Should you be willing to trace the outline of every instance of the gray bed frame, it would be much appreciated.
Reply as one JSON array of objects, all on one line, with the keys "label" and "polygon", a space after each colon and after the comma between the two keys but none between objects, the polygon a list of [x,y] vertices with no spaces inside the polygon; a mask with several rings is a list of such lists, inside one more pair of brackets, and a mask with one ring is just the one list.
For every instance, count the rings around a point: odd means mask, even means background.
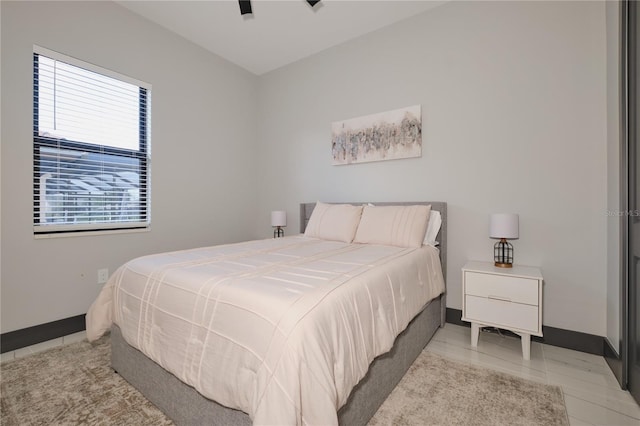
[{"label": "gray bed frame", "polygon": [[[138,390],[178,425],[251,425],[252,421],[246,413],[225,407],[201,395],[192,387],[182,382],[139,351],[128,344],[124,340],[118,326],[114,325],[111,330],[112,364],[113,369]],[[428,303],[397,338],[391,351],[374,359],[367,374],[352,391],[347,402],[337,413],[340,425],[366,425],[424,348],[439,327],[444,326],[446,307],[446,293]],[[433,209],[441,212],[442,224],[438,237],[443,274],[446,274],[447,206],[445,202],[385,202],[374,205],[431,205]],[[303,233],[316,203],[300,204],[300,229]]]}]

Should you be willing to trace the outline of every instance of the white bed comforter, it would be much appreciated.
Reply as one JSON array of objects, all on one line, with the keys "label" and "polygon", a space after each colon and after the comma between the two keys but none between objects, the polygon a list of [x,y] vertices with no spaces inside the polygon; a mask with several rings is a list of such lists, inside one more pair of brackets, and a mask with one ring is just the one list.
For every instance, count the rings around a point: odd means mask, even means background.
[{"label": "white bed comforter", "polygon": [[337,410],[346,402],[352,388],[364,377],[373,358],[390,350],[396,337],[428,301],[445,291],[437,249],[428,246],[418,249],[374,245],[348,244],[296,236],[151,255],[130,261],[115,272],[87,313],[87,333],[89,340],[98,339],[115,322],[121,329],[126,341],[205,396],[223,405],[249,413],[255,424],[293,424],[322,425],[337,424]]}]

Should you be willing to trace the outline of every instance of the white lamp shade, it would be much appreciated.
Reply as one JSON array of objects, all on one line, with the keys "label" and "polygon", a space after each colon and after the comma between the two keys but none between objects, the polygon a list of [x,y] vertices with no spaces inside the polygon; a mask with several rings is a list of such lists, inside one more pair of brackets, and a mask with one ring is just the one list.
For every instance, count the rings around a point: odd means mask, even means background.
[{"label": "white lamp shade", "polygon": [[490,219],[489,230],[490,238],[494,238],[517,239],[519,236],[519,218],[518,214],[506,213],[499,213],[497,214],[491,214]]},{"label": "white lamp shade", "polygon": [[281,227],[286,227],[286,211],[272,211],[271,214],[271,225],[274,227],[280,226]]}]

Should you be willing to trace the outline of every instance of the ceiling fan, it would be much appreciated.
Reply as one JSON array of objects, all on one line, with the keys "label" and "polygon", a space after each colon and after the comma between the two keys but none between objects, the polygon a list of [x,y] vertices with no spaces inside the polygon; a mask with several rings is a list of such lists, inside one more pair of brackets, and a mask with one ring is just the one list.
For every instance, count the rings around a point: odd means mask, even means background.
[{"label": "ceiling fan", "polygon": [[[250,14],[252,14],[252,10],[251,1],[249,0],[239,0],[239,8],[240,6],[241,15]],[[308,4],[313,8],[316,4],[320,2],[320,0],[306,0]]]}]

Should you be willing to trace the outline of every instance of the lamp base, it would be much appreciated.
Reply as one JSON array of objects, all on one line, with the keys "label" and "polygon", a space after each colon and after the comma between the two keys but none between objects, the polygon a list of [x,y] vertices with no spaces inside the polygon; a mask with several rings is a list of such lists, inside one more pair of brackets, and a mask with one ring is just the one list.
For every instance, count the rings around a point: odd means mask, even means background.
[{"label": "lamp base", "polygon": [[496,267],[507,268],[511,268],[513,263],[513,246],[507,242],[505,238],[501,238],[499,242],[494,245],[494,264]]}]

